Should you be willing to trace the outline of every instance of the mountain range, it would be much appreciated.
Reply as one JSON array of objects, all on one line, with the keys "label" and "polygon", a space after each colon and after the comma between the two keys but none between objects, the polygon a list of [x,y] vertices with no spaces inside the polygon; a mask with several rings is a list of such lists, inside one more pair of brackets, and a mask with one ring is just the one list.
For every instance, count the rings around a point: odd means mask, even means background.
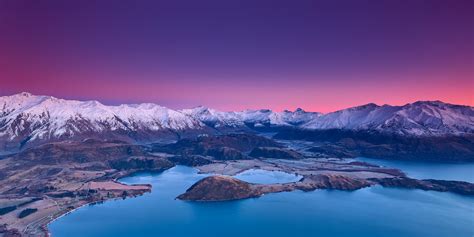
[{"label": "mountain range", "polygon": [[328,113],[309,112],[302,110],[276,112],[268,109],[226,112],[200,106],[190,109],[175,110],[151,103],[135,104],[124,104],[116,106],[109,106],[96,101],[82,101],[61,99],[50,96],[39,96],[24,92],[14,95],[0,97],[0,149],[8,150],[21,148],[30,144],[67,139],[81,139],[92,136],[97,138],[127,140],[142,142],[151,142],[162,138],[186,136],[186,134],[219,133],[230,131],[258,131],[284,128],[298,129],[307,131],[324,130],[374,131],[379,133],[403,136],[420,136],[425,137],[438,136],[461,136],[474,134],[474,107],[450,104],[439,101],[420,101],[399,106],[368,104]]}]

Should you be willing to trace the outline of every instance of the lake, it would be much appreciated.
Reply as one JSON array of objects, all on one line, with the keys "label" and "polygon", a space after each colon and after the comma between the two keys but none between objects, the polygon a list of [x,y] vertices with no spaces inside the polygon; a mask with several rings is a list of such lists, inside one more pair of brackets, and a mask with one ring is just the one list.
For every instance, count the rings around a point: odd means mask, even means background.
[{"label": "lake", "polygon": [[285,183],[296,182],[302,179],[304,176],[278,171],[269,171],[258,169],[251,169],[240,173],[234,176],[236,178],[250,183],[265,184]]},{"label": "lake", "polygon": [[[120,180],[127,184],[150,183],[154,186],[152,192],[139,197],[122,200],[108,201],[102,204],[86,206],[51,223],[49,227],[53,237],[92,237],[151,236],[155,237],[224,236],[248,236],[377,236],[392,237],[390,236],[470,237],[474,236],[474,198],[454,194],[429,191],[399,189],[376,186],[351,192],[328,190],[318,190],[311,192],[294,191],[285,193],[269,194],[259,198],[234,201],[209,203],[189,202],[174,199],[191,185],[207,175],[198,174],[196,169],[183,166],[177,166],[160,174],[141,173]],[[252,180],[251,173],[255,172],[258,182],[269,182],[262,171],[251,171],[246,177]],[[268,174],[272,182],[279,182],[273,178],[281,176]],[[289,176],[283,175],[281,181],[287,181]]]},{"label": "lake", "polygon": [[360,157],[361,158],[356,158],[357,160],[388,167],[396,168],[401,170],[405,172],[409,177],[420,179],[437,179],[448,180],[465,181],[469,182],[474,183],[474,163],[440,163],[424,162],[410,161],[388,160],[370,158],[366,158]]}]

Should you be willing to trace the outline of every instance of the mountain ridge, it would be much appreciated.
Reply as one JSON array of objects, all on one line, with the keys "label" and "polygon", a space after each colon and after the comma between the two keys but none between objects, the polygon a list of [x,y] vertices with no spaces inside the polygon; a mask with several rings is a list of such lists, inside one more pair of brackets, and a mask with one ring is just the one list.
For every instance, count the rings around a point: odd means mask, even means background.
[{"label": "mountain ridge", "polygon": [[106,105],[94,100],[89,101],[69,100],[61,99],[50,96],[40,96],[23,92],[13,95],[0,97],[0,140],[4,143],[27,143],[32,141],[70,138],[87,134],[118,134],[125,137],[134,136],[133,141],[146,134],[146,139],[158,136],[163,133],[179,133],[194,130],[205,133],[210,129],[214,130],[237,129],[253,129],[273,127],[287,127],[308,130],[342,129],[349,130],[367,130],[400,135],[417,136],[474,135],[474,108],[470,106],[449,104],[439,101],[419,101],[400,106],[368,104],[344,109],[329,113],[308,112],[301,109],[278,112],[266,109],[235,111],[225,112],[201,106],[190,109],[173,110],[153,103]]}]

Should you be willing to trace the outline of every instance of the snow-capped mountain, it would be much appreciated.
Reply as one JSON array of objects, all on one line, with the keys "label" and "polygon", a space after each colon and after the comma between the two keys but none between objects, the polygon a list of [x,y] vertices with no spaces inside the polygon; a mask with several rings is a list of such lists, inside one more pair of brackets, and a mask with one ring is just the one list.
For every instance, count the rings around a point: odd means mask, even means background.
[{"label": "snow-capped mountain", "polygon": [[217,128],[222,127],[236,127],[245,126],[239,113],[237,112],[225,112],[219,111],[201,106],[191,109],[186,109],[180,110],[180,112],[196,119],[200,121],[209,126]]},{"label": "snow-capped mountain", "polygon": [[11,96],[0,97],[0,136],[6,136],[12,139],[17,137],[26,136],[29,140],[68,137],[88,132],[123,131],[137,131],[141,130],[150,131],[155,131],[165,129],[179,130],[201,128],[203,124],[191,117],[182,113],[154,104],[123,105],[117,106],[106,106],[97,101],[85,101],[65,100],[47,96],[37,96],[26,93],[22,93]]},{"label": "snow-capped mountain", "polygon": [[295,126],[307,123],[322,114],[315,112],[307,112],[301,109],[298,109],[293,112],[286,110],[282,112],[276,112],[267,109],[255,110],[247,110],[236,112],[224,112],[200,106],[192,109],[186,109],[179,111],[190,116],[200,121],[209,126],[217,128],[222,127],[240,127],[252,124],[251,125],[256,127],[269,125],[280,126]]},{"label": "snow-capped mountain", "polygon": [[376,130],[381,132],[405,135],[441,135],[450,134],[457,135],[467,133],[474,133],[474,108],[469,106],[465,106],[449,104],[438,101],[420,101],[402,106],[394,106],[386,105],[380,106],[373,104],[369,104],[342,110],[326,114],[315,119],[303,125],[302,128],[309,129],[340,129],[363,130]]},{"label": "snow-capped mountain", "polygon": [[97,101],[88,101],[66,100],[48,96],[38,96],[27,93],[20,93],[10,96],[0,97],[0,139],[18,143],[23,143],[38,140],[62,139],[101,134],[127,136],[132,135],[138,137],[145,135],[149,137],[158,136],[160,132],[178,132],[190,130],[202,130],[210,127],[215,128],[233,128],[246,127],[246,124],[261,125],[291,126],[297,124],[306,123],[319,113],[309,113],[299,110],[292,112],[287,111],[279,113],[268,110],[248,110],[240,112],[224,112],[202,107],[177,111],[150,103],[113,106],[106,106]]},{"label": "snow-capped mountain", "polygon": [[60,99],[49,96],[38,96],[27,93],[21,93],[10,96],[0,97],[0,142],[7,142],[21,144],[37,140],[65,139],[84,136],[109,134],[131,137],[133,141],[145,136],[148,140],[159,137],[161,132],[176,133],[192,130],[200,131],[204,133],[209,129],[240,128],[249,129],[261,127],[292,127],[304,129],[320,129],[376,130],[380,132],[409,135],[419,135],[474,134],[474,107],[447,104],[439,101],[422,101],[402,106],[397,106],[368,104],[325,114],[310,112],[299,109],[292,111],[275,112],[270,110],[247,110],[236,112],[225,112],[203,107],[199,107],[191,109],[175,110],[149,103],[113,106],[106,106],[97,101],[81,101]]}]

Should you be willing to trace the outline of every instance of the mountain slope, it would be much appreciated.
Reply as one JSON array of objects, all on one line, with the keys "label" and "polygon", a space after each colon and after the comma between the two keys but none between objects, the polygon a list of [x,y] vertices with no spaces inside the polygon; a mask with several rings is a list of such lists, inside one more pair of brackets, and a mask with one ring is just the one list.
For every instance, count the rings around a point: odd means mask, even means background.
[{"label": "mountain slope", "polygon": [[218,128],[221,127],[241,127],[250,124],[254,126],[263,126],[267,125],[280,126],[297,126],[311,121],[322,114],[315,112],[307,112],[301,109],[298,109],[293,112],[286,110],[282,112],[276,112],[267,109],[255,110],[247,110],[236,112],[224,112],[200,106],[192,109],[184,109],[179,111],[190,116],[204,123],[209,126]]},{"label": "mountain slope", "polygon": [[137,132],[144,133],[165,130],[177,130],[198,129],[204,126],[201,122],[187,115],[153,104],[106,106],[96,101],[85,101],[65,100],[47,96],[35,96],[28,93],[22,93],[11,96],[0,97],[0,136],[7,140],[21,142],[37,140],[63,139],[88,134],[99,134],[112,133],[130,135]]},{"label": "mountain slope", "polygon": [[21,93],[10,96],[0,97],[0,151],[22,147],[33,142],[53,140],[80,139],[91,137],[106,139],[115,139],[145,142],[158,140],[169,135],[178,138],[183,134],[190,132],[194,135],[211,131],[216,132],[225,132],[227,128],[236,128],[244,131],[264,127],[278,128],[282,127],[309,130],[319,130],[338,129],[358,131],[376,131],[380,133],[415,136],[434,136],[474,134],[474,107],[447,104],[439,101],[421,101],[401,106],[379,105],[371,104],[346,109],[326,114],[301,110],[277,112],[270,110],[247,110],[236,112],[225,112],[203,107],[199,107],[191,109],[175,110],[150,103],[113,106],[106,106],[97,101],[81,101],[60,99],[49,96],[38,96],[27,93]]},{"label": "mountain slope", "polygon": [[374,130],[385,133],[392,133],[402,135],[422,135],[426,136],[435,135],[459,135],[467,133],[474,133],[474,108],[469,106],[454,105],[445,103],[438,101],[420,101],[402,106],[394,106],[386,105],[380,106],[373,104],[369,104],[342,110],[320,116],[313,120],[303,125],[302,128],[315,130],[334,129],[365,130]]}]

